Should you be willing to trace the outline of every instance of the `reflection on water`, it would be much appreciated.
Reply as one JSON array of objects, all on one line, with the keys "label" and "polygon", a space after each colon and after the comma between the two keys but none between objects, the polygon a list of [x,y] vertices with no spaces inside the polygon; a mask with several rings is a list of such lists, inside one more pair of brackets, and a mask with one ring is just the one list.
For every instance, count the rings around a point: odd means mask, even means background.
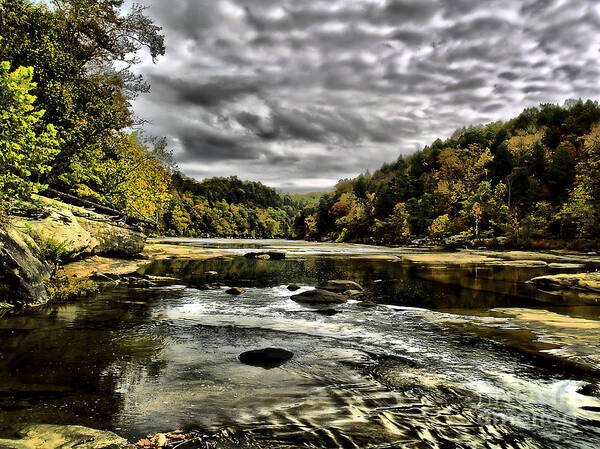
[{"label": "reflection on water", "polygon": [[[153,263],[144,269],[147,274],[175,275],[183,281],[180,286],[146,289],[114,288],[85,301],[64,305],[54,305],[25,317],[0,320],[0,430],[5,434],[27,422],[77,424],[110,429],[133,439],[152,432],[181,428],[208,431],[226,428],[235,432],[249,432],[260,447],[501,447],[597,447],[600,441],[598,408],[600,401],[575,392],[588,376],[574,375],[555,366],[538,366],[530,356],[436,325],[432,317],[450,312],[469,313],[490,320],[497,319],[489,308],[520,306],[548,308],[555,297],[538,293],[522,281],[544,270],[501,267],[463,267],[429,268],[383,260],[370,260],[319,254],[305,250],[299,257],[278,261],[250,260],[240,257],[199,262],[171,260]],[[295,282],[305,289],[332,278],[352,279],[364,285],[384,305],[365,311],[353,301],[338,307],[340,314],[330,317],[313,313],[311,308],[291,301],[286,285]],[[279,368],[267,370],[238,363],[240,352],[263,347],[280,347],[294,352],[294,358]],[[219,290],[202,291],[193,287],[208,281],[224,284]],[[243,286],[247,292],[235,297],[225,294],[225,286]],[[589,317],[596,314],[594,308],[574,308]],[[211,270],[219,272],[216,280],[203,274]]]}]

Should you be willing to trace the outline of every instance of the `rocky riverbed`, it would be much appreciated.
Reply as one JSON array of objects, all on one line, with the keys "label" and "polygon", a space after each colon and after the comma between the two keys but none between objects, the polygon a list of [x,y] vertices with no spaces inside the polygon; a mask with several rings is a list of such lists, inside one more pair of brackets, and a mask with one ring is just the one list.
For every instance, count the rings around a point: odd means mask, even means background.
[{"label": "rocky riverbed", "polygon": [[[95,254],[69,263],[64,268],[70,277],[98,279],[105,286],[98,296],[68,304],[51,304],[23,315],[0,318],[0,343],[3,347],[0,400],[6,411],[0,414],[0,447],[55,447],[34,437],[38,433],[69,448],[113,447],[110,438],[126,438],[129,444],[178,429],[212,447],[285,447],[299,443],[323,447],[378,444],[439,444],[444,437],[457,444],[495,444],[517,434],[511,447],[586,447],[600,440],[591,423],[597,422],[595,396],[583,392],[592,390],[600,367],[598,337],[600,317],[591,299],[596,293],[571,279],[591,277],[600,264],[597,254],[397,248],[276,241],[184,240],[149,240],[142,252],[124,259]],[[286,357],[269,369],[240,363],[241,353],[273,348]],[[542,276],[568,276],[569,284],[552,289],[534,280]],[[318,287],[324,296],[340,295],[340,301],[294,301],[293,295],[315,296]],[[498,442],[482,432],[481,415],[491,420]],[[430,413],[422,406],[428,402],[444,414]],[[243,255],[282,254],[275,259]],[[92,427],[114,432],[94,436]],[[421,418],[403,412],[418,407]],[[30,430],[41,423],[48,425],[43,432]],[[543,417],[545,425],[531,421]],[[226,293],[237,288],[238,296]]]}]

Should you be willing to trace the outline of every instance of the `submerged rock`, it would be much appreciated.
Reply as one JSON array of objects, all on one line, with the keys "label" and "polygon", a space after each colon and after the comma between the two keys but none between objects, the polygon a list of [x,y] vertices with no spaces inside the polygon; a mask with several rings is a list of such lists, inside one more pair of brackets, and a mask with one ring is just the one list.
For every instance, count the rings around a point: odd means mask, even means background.
[{"label": "submerged rock", "polygon": [[255,252],[244,253],[244,257],[251,259],[257,259],[262,258],[267,259],[263,257],[268,255],[268,259],[277,260],[285,259],[286,255],[284,252],[276,251],[253,251]]},{"label": "submerged rock", "polygon": [[301,287],[299,285],[293,284],[291,284],[286,288],[290,291],[296,291],[300,289]]},{"label": "submerged rock", "polygon": [[343,303],[347,302],[347,298],[343,295],[325,290],[321,289],[315,289],[291,296],[291,300],[302,303]]},{"label": "submerged rock", "polygon": [[245,291],[243,288],[239,287],[232,287],[225,291],[229,294],[232,295],[240,295],[244,293]]},{"label": "submerged rock", "polygon": [[339,311],[334,309],[319,309],[314,311],[317,313],[321,315],[329,316],[333,316],[339,313]]},{"label": "submerged rock", "polygon": [[352,290],[363,291],[363,287],[357,283],[349,280],[329,280],[324,284],[319,287],[320,289],[327,290],[333,292],[344,292],[348,290]]},{"label": "submerged rock", "polygon": [[127,442],[128,441],[112,432],[93,429],[81,426],[68,425],[66,426],[42,424],[32,424],[25,427],[18,432],[18,439],[0,439],[0,449],[54,449],[58,448],[71,449],[129,449],[135,447]]},{"label": "submerged rock", "polygon": [[266,349],[253,350],[245,352],[239,355],[240,362],[247,365],[256,366],[268,369],[280,366],[289,360],[295,355],[291,352],[280,348],[264,348]]},{"label": "submerged rock", "polygon": [[48,266],[40,261],[35,257],[22,236],[16,230],[9,228],[0,230],[0,301],[12,305],[23,305],[42,304],[48,301],[48,295],[43,281],[50,275]]},{"label": "submerged rock", "polygon": [[370,300],[365,300],[358,303],[358,306],[365,308],[372,308],[377,306],[378,305],[374,302]]}]

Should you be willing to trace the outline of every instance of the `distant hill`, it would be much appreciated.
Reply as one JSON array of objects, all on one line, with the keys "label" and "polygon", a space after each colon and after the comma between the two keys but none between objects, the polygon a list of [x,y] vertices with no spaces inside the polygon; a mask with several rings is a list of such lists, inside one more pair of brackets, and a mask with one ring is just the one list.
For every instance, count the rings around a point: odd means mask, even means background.
[{"label": "distant hill", "polygon": [[304,204],[290,196],[258,182],[242,181],[236,177],[214,178],[198,181],[185,176],[179,172],[174,172],[171,179],[171,198],[167,206],[163,219],[163,227],[167,235],[190,236],[260,238],[292,238],[292,225],[294,217],[298,214]]},{"label": "distant hill", "polygon": [[327,194],[329,192],[311,192],[307,193],[298,194],[298,193],[290,195],[293,199],[297,201],[306,205],[317,203],[323,195]]},{"label": "distant hill", "polygon": [[306,206],[295,221],[297,235],[308,238],[326,238],[339,241],[363,241],[387,243],[404,243],[415,237],[428,236],[436,241],[457,234],[473,238],[507,237],[516,244],[525,245],[533,240],[570,241],[581,239],[598,239],[600,229],[600,108],[596,102],[568,101],[564,106],[549,104],[527,109],[511,120],[461,129],[445,140],[439,139],[414,154],[384,165],[372,174],[361,175],[354,179],[340,181],[334,191],[322,196],[316,204]]}]

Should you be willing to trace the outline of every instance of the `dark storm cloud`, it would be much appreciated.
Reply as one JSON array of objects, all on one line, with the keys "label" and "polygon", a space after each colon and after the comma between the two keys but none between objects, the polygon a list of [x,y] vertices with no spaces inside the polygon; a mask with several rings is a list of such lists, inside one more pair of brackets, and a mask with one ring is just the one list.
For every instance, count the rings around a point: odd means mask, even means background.
[{"label": "dark storm cloud", "polygon": [[173,130],[174,135],[181,141],[184,149],[180,159],[187,162],[198,160],[208,161],[221,160],[241,160],[256,159],[264,152],[255,143],[239,137],[222,132],[218,132],[212,129],[208,129],[203,126],[181,126]]},{"label": "dark storm cloud", "polygon": [[152,121],[151,132],[168,136],[183,170],[193,176],[237,175],[298,191],[331,187],[338,178],[353,176],[452,133],[454,129],[482,121],[505,119],[538,102],[563,102],[566,98],[598,97],[600,33],[600,6],[593,0],[178,0],[159,2],[145,0],[157,22],[165,28],[167,53],[156,66],[146,62],[141,69],[154,88],[152,94],[138,100],[135,112]]},{"label": "dark storm cloud", "polygon": [[259,87],[257,81],[236,77],[220,77],[214,78],[207,82],[188,81],[163,75],[149,75],[149,80],[156,89],[161,89],[170,90],[174,96],[170,97],[175,101],[189,103],[200,106],[215,106],[223,102],[235,100],[239,96],[259,93]]},{"label": "dark storm cloud", "polygon": [[383,13],[386,18],[392,22],[421,22],[432,18],[438,7],[437,1],[432,0],[388,0]]}]

